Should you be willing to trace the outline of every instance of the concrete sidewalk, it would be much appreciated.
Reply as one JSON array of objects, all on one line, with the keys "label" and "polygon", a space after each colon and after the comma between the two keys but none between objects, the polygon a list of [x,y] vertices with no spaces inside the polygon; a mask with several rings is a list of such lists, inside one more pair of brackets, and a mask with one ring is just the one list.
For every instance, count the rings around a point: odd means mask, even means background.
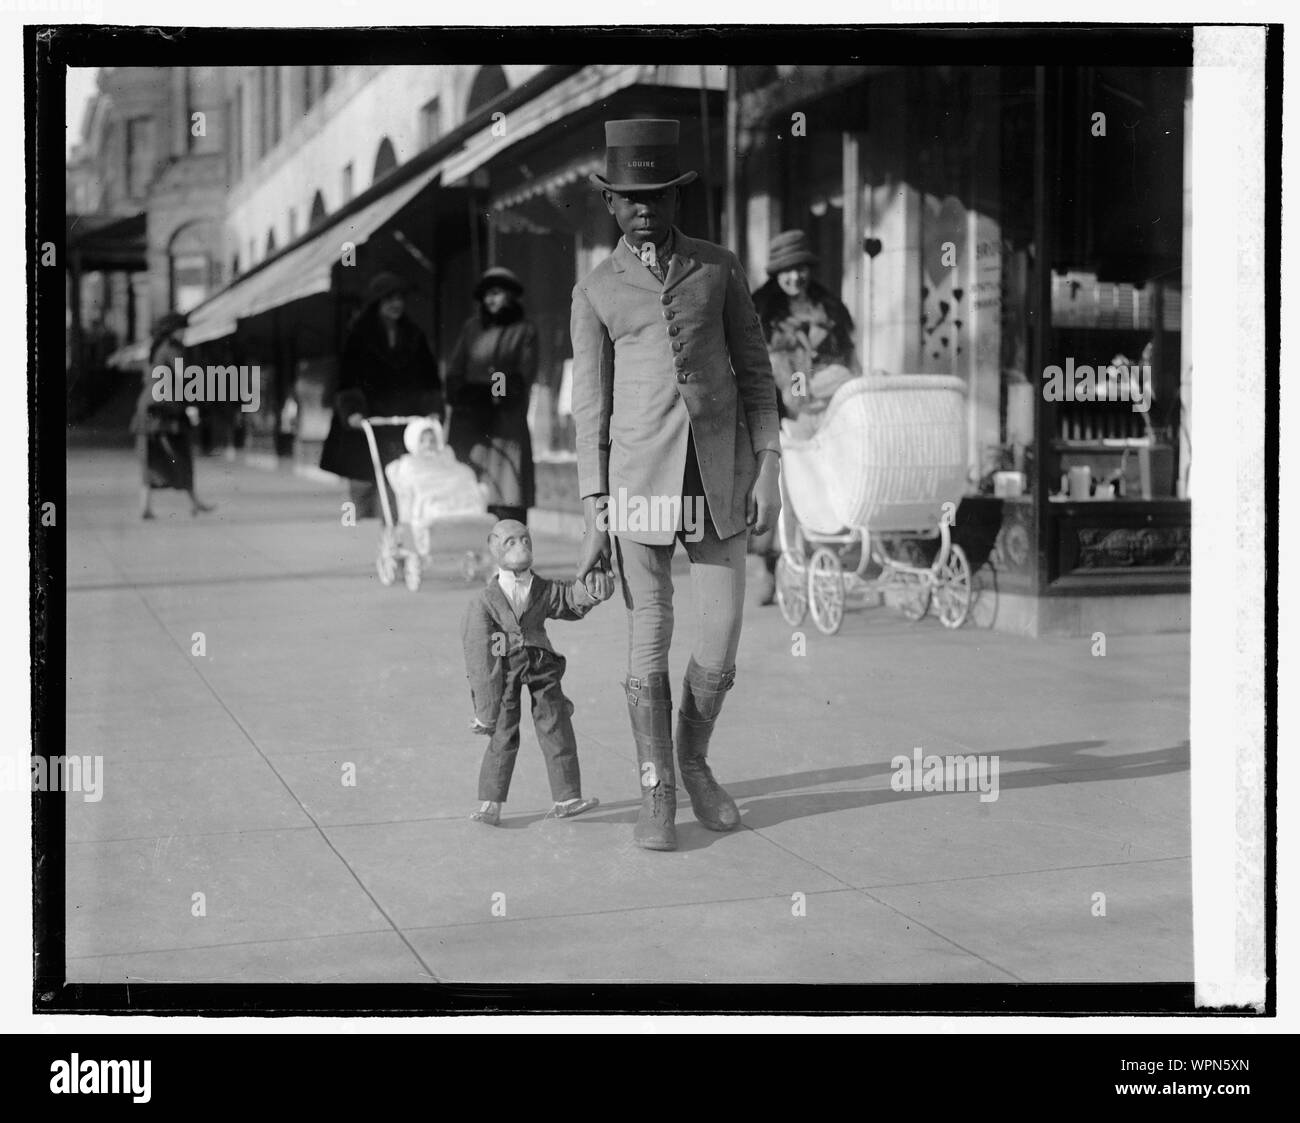
[{"label": "concrete sidewalk", "polygon": [[[502,829],[470,823],[483,740],[473,737],[457,624],[469,591],[457,572],[464,549],[481,544],[482,525],[463,525],[441,537],[434,575],[419,593],[380,586],[374,572],[376,524],[341,525],[341,488],[210,459],[197,463],[200,492],[219,503],[216,513],[192,520],[179,493],[163,493],[152,524],[136,517],[138,467],[128,452],[75,450],[68,465],[68,753],[104,757],[103,799],[68,794],[67,948],[69,980],[91,982],[701,981],[887,983],[1189,980],[1192,974],[1187,635],[1112,637],[1103,659],[1086,639],[1030,640],[968,628],[956,633],[879,608],[850,614],[836,638],[804,626],[805,655],[774,607],[748,611],[736,680],[714,738],[715,770],[741,806],[744,830],[719,836],[697,826],[683,793],[678,853],[650,854],[631,845],[638,783],[621,689],[627,632],[618,599],[549,633],[570,661],[565,686],[575,703],[585,790],[603,806],[573,821],[549,820],[544,766],[528,722]],[[926,754],[997,754],[1000,796],[891,789],[891,759],[920,746]],[[542,537],[537,568],[551,576],[572,572],[576,545]],[[679,581],[675,681],[690,644],[689,579]]]}]

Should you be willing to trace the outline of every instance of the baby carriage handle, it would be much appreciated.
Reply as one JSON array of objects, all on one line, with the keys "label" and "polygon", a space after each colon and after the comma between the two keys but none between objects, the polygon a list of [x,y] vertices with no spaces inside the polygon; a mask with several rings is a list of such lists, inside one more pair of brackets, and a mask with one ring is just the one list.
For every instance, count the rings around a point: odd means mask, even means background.
[{"label": "baby carriage handle", "polygon": [[412,422],[427,420],[426,415],[414,415],[410,416],[395,416],[362,418],[364,422],[374,426],[399,425],[406,425]]}]

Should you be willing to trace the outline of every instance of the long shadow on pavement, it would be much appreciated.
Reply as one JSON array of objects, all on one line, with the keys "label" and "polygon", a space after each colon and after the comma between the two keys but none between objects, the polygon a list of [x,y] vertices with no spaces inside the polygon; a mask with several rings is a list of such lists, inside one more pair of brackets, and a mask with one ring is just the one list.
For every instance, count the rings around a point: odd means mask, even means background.
[{"label": "long shadow on pavement", "polygon": [[[891,774],[893,770],[886,761],[868,764],[814,770],[724,784],[741,808],[742,826],[757,830],[800,818],[862,808],[900,800],[961,794],[941,791],[894,791],[891,787],[799,793],[780,797],[775,794],[820,785],[860,781]],[[1089,740],[1049,744],[999,752],[999,791],[1054,785],[1080,780],[1090,782],[1151,777],[1189,770],[1189,742],[1154,750],[1102,757],[1084,755],[1084,751],[1106,745],[1105,741]],[[690,818],[689,801],[679,786],[679,824],[679,850],[701,849],[727,836],[696,827]],[[634,823],[637,816],[637,800],[606,804],[573,822]],[[1016,761],[1046,762],[1048,767],[1002,772],[1001,764]]]}]

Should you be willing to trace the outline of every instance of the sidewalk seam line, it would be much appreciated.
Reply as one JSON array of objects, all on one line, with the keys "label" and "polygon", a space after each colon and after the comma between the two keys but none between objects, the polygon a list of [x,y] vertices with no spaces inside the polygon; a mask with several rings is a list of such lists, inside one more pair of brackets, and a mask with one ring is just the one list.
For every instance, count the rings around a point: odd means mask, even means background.
[{"label": "sidewalk seam line", "polygon": [[[192,659],[186,659],[187,664],[234,723],[313,826],[322,840],[335,855],[378,912],[396,933],[416,960],[435,982],[441,981],[406,937],[356,872],[334,845],[295,792],[238,718],[208,681],[201,669]],[[158,626],[171,642],[174,648],[184,656],[184,648],[176,640],[142,592],[136,590],[135,594]],[[121,572],[113,558],[113,566]]]}]

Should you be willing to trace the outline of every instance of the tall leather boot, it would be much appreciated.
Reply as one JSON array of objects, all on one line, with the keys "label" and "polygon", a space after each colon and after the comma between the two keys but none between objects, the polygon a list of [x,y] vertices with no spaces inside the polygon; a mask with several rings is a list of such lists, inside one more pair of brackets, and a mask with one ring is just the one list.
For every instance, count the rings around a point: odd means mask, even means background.
[{"label": "tall leather boot", "polygon": [[639,677],[629,676],[624,685],[636,749],[641,799],[641,807],[633,835],[635,844],[648,850],[673,851],[677,845],[675,826],[676,786],[671,732],[672,712],[671,690],[667,673],[655,673]]},{"label": "tall leather boot", "polygon": [[740,816],[735,803],[714,777],[706,760],[709,741],[726,692],[734,683],[735,668],[724,671],[708,671],[691,659],[686,670],[676,728],[677,751],[683,785],[689,795],[694,813],[699,822],[708,829],[721,832],[731,831],[740,825]]}]

